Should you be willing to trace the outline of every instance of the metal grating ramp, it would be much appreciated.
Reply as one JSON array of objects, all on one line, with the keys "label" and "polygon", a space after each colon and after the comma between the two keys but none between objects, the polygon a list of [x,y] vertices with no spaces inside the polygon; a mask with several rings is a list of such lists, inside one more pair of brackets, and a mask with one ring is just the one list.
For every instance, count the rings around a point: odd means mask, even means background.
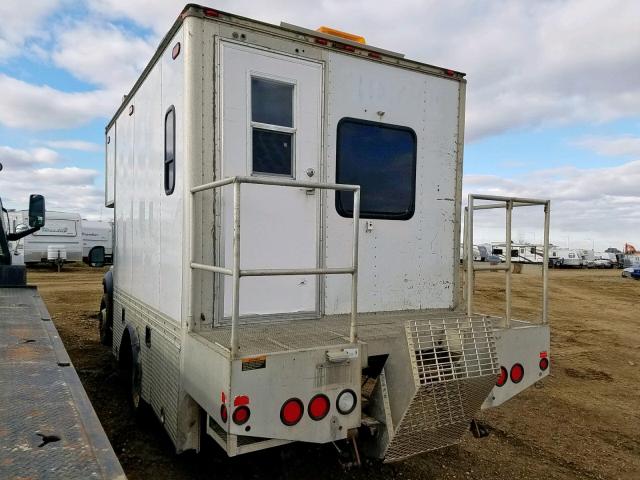
[{"label": "metal grating ramp", "polygon": [[459,441],[494,385],[499,368],[497,360],[495,342],[491,320],[485,316],[462,317],[409,321],[405,324],[409,353],[416,390],[385,451],[385,462],[397,461],[416,454],[455,444]]}]

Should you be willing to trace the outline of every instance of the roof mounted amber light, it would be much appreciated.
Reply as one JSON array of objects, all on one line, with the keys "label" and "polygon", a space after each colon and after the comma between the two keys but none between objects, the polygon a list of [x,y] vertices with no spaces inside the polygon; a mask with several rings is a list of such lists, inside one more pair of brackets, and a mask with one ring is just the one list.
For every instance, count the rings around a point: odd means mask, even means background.
[{"label": "roof mounted amber light", "polygon": [[362,44],[366,44],[365,38],[362,36],[342,31],[325,26],[320,26],[316,31],[345,39],[358,43]]}]

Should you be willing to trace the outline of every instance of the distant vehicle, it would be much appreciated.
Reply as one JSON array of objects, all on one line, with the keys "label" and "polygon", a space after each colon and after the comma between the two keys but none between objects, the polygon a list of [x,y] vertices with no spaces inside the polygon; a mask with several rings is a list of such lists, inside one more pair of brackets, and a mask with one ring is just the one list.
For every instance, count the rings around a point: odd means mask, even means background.
[{"label": "distant vehicle", "polygon": [[[544,260],[544,246],[540,245],[524,243],[511,243],[511,263],[526,263],[541,264]],[[505,242],[496,242],[490,244],[490,250],[491,254],[500,256],[502,261],[506,261],[507,250]]]},{"label": "distant vehicle", "polygon": [[104,263],[108,264],[112,263],[113,227],[112,222],[82,220],[83,262],[90,263],[90,258],[95,258],[96,253],[95,250],[100,249],[104,258]]},{"label": "distant vehicle", "polygon": [[593,265],[594,268],[612,268],[617,265],[618,261],[617,258],[616,253],[604,252],[594,252],[594,256]]},{"label": "distant vehicle", "polygon": [[640,279],[640,266],[636,266],[638,267],[634,267],[624,268],[622,272],[622,277],[638,279]]},{"label": "distant vehicle", "polygon": [[[82,231],[81,218],[79,214],[54,211],[46,211],[47,223],[36,232],[12,243],[11,248],[14,255],[22,258],[25,265],[46,262],[60,264],[67,262],[77,262],[82,261],[83,252],[82,241]],[[10,212],[9,217],[15,232],[21,232],[28,228],[28,210]]]},{"label": "distant vehicle", "polygon": [[[473,250],[473,260],[476,261],[482,261],[482,257],[481,252],[479,246],[474,245]],[[462,263],[464,256],[464,249],[462,244],[461,243],[460,250],[460,260]]]},{"label": "distant vehicle", "polygon": [[487,255],[487,258],[486,256],[485,261],[493,265],[496,265],[502,262],[502,258],[500,256],[496,255]]},{"label": "distant vehicle", "polygon": [[556,267],[574,267],[580,268],[586,265],[582,250],[578,249],[561,248],[551,247],[549,253],[549,265]]}]

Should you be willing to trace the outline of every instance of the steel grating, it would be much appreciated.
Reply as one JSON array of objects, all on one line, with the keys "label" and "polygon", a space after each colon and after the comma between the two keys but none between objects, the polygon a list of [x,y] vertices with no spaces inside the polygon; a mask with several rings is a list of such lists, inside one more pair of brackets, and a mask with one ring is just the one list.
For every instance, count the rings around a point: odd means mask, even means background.
[{"label": "steel grating", "polygon": [[490,318],[479,316],[469,317],[464,316],[436,319],[408,321],[405,325],[409,349],[409,353],[416,390],[394,433],[385,453],[385,462],[396,461],[421,453],[457,443],[468,428],[470,420],[476,415],[485,399],[493,387],[499,369],[492,324]]}]

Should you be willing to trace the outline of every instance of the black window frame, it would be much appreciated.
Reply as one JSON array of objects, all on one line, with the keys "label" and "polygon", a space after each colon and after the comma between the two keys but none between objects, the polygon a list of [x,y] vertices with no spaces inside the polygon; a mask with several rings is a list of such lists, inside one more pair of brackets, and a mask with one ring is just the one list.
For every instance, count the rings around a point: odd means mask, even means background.
[{"label": "black window frame", "polygon": [[[396,213],[381,212],[373,213],[360,210],[360,218],[365,219],[400,220],[407,221],[415,215],[416,197],[417,148],[418,139],[417,135],[413,129],[407,126],[379,122],[351,117],[342,117],[337,125],[336,146],[336,182],[341,184],[338,174],[340,168],[341,156],[340,146],[342,137],[341,126],[346,123],[354,123],[362,125],[367,125],[386,128],[410,133],[413,139],[413,157],[411,177],[411,202],[409,210],[400,214]],[[335,196],[335,207],[337,212],[341,217],[348,218],[353,218],[353,212],[344,208],[341,201],[342,195],[352,195],[352,192],[336,191]]]},{"label": "black window frame", "polygon": [[[168,196],[174,192],[176,180],[176,114],[174,105],[171,105],[166,111],[164,119],[164,161],[163,165],[164,185],[165,194]],[[171,113],[173,123],[172,128],[173,138],[171,139],[173,146],[172,152],[173,154],[172,158],[168,158],[167,141],[167,120]],[[172,173],[171,177],[169,177],[169,169],[171,169]],[[169,178],[171,178],[172,182],[169,186]]]}]

